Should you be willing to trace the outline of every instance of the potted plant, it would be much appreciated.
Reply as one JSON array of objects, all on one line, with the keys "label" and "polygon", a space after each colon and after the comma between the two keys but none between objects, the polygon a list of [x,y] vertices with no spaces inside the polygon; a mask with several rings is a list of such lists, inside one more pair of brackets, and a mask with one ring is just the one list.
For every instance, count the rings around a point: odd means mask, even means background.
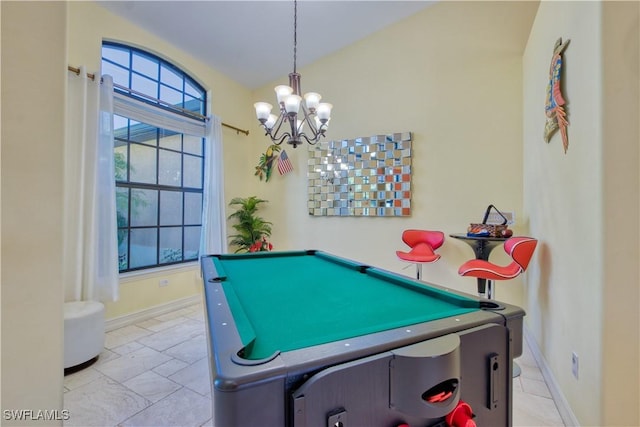
[{"label": "potted plant", "polygon": [[228,219],[234,219],[238,222],[232,226],[238,234],[229,235],[230,243],[238,248],[234,252],[250,252],[269,251],[273,248],[272,244],[268,242],[267,237],[271,237],[271,223],[256,215],[259,205],[268,201],[260,199],[255,196],[251,196],[247,198],[234,198],[230,201],[229,206],[236,206],[236,211],[229,216]]}]

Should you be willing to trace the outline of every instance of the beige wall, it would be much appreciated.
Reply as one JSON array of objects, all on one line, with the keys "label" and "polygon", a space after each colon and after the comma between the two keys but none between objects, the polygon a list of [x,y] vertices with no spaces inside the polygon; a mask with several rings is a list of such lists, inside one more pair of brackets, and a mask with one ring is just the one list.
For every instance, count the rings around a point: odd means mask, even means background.
[{"label": "beige wall", "polygon": [[[583,425],[637,425],[640,398],[638,390],[638,269],[638,3],[562,2],[541,2],[523,59],[524,117],[524,209],[529,213],[531,233],[541,239],[541,245],[529,270],[525,306],[528,313],[526,323],[579,423]],[[572,40],[564,55],[563,92],[568,102],[569,150],[564,155],[559,133],[547,145],[543,140],[545,87],[554,43],[558,37]],[[571,375],[571,353],[576,352],[580,359],[579,380]]]},{"label": "beige wall", "polygon": [[[85,65],[89,71],[99,70],[101,61],[101,44],[103,39],[117,41],[136,46],[155,53],[178,65],[201,83],[209,92],[213,113],[221,117],[224,122],[243,128],[249,123],[253,123],[250,94],[249,90],[177,48],[165,42],[109,12],[92,2],[69,2],[68,56],[69,64],[74,66]],[[127,275],[121,280],[119,301],[106,304],[106,318],[111,319],[137,312],[183,298],[200,293],[198,265],[194,264],[191,268],[168,269],[148,275]],[[224,157],[228,169],[233,170],[235,165],[242,163],[246,157],[245,153],[249,144],[249,139],[244,135],[223,127]],[[244,184],[242,180],[228,179],[225,182],[225,194],[231,195],[242,192],[236,189]],[[169,281],[167,286],[160,287],[160,281]]]},{"label": "beige wall", "polygon": [[[518,219],[517,232],[526,233],[527,215],[522,208],[522,81],[521,56],[537,4],[520,2],[448,2],[441,3],[300,70],[303,91],[317,91],[334,104],[329,139],[339,139],[393,132],[412,131],[414,136],[412,216],[407,218],[363,218],[309,217],[306,209],[307,191],[306,177],[307,145],[287,150],[296,171],[283,177],[276,173],[268,184],[252,178],[252,192],[271,201],[262,214],[273,223],[273,241],[277,249],[318,248],[412,276],[416,270],[397,260],[395,251],[404,247],[400,238],[402,230],[409,228],[439,229],[447,233],[464,232],[470,222],[480,222],[487,205],[494,204],[503,210],[515,210]],[[442,258],[438,263],[425,267],[424,274],[427,280],[475,293],[475,279],[458,277],[457,268],[474,254],[465,243],[448,238],[441,250]],[[498,286],[497,295],[504,300],[520,303],[523,283],[518,279]],[[259,155],[268,145],[267,139],[259,135],[254,137],[253,162],[244,166],[238,176],[250,177]],[[255,92],[254,99],[272,102],[274,98],[273,85],[287,82],[286,77]],[[496,260],[504,259],[504,251],[495,251]],[[299,39],[299,50],[305,44]]]},{"label": "beige wall", "polygon": [[[90,71],[99,69],[102,38],[130,43],[163,54],[197,77],[212,92],[213,112],[229,123],[252,130],[249,137],[224,129],[226,198],[256,194],[271,201],[262,214],[273,223],[276,249],[319,248],[410,275],[414,273],[394,258],[403,228],[428,227],[451,233],[463,231],[469,222],[479,220],[488,203],[517,212],[517,231],[538,237],[541,243],[526,278],[498,285],[498,298],[523,305],[527,311],[526,323],[573,412],[582,425],[635,425],[640,418],[638,384],[638,242],[636,237],[640,223],[638,129],[638,3],[543,2],[539,5],[521,2],[443,2],[301,70],[303,90],[316,90],[335,106],[329,137],[337,139],[400,131],[414,131],[413,215],[409,218],[313,218],[306,211],[306,146],[288,150],[296,171],[265,184],[253,177],[254,165],[268,144],[254,125],[252,101],[273,99],[272,85],[286,82],[286,77],[253,93],[179,50],[89,2],[43,3],[2,2],[2,300],[2,408],[56,409],[62,407],[62,306],[60,214],[62,210],[62,145],[65,65],[86,65]],[[108,306],[108,318],[121,316],[199,293],[196,267],[123,280],[120,302]],[[565,90],[569,101],[570,149],[565,156],[558,135],[547,145],[542,140],[544,93],[553,42],[559,37],[573,39],[566,55]],[[440,263],[425,268],[426,280],[473,292],[474,280],[457,277],[457,267],[472,254],[464,244],[447,238]],[[24,127],[33,99],[41,100],[41,127]],[[571,351],[580,354],[580,380],[570,376]],[[48,252],[35,265],[24,261],[41,252]],[[30,205],[34,200],[49,207],[45,212]],[[527,22],[538,10],[530,37]],[[53,77],[40,86],[42,71]],[[159,288],[159,280],[170,281],[169,288]],[[497,251],[494,260],[507,259]]]},{"label": "beige wall", "polygon": [[[602,11],[603,99],[603,184],[603,289],[602,388],[603,392],[602,423],[608,425],[627,425],[639,422],[640,416],[640,277],[638,270],[640,251],[639,203],[640,199],[640,164],[639,160],[640,136],[639,128],[640,108],[640,2],[604,2]],[[619,410],[626,407],[636,409],[628,412]],[[620,384],[626,384],[621,391]]]},{"label": "beige wall", "polygon": [[202,294],[202,281],[198,265],[190,265],[169,270],[149,271],[142,271],[124,278],[120,277],[119,288],[120,293],[118,302],[107,304],[106,319],[113,319],[137,313],[144,310],[160,307],[168,303],[183,300],[192,296]]},{"label": "beige wall", "polygon": [[[38,410],[58,411],[59,419],[62,415],[63,373],[62,254],[62,183],[63,159],[66,41],[66,5],[62,3],[1,2],[2,98],[2,257],[1,323],[2,349],[1,393],[3,410],[32,410],[35,418]],[[3,425],[62,425],[62,420],[17,421],[6,419],[3,411]]]}]

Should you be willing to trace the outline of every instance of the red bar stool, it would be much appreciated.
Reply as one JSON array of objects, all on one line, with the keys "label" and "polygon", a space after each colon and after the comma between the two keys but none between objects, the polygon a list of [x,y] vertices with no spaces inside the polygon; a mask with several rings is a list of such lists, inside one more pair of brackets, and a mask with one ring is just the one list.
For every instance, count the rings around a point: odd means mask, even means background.
[{"label": "red bar stool", "polygon": [[[504,251],[514,260],[508,266],[502,266],[480,259],[475,259],[465,262],[459,269],[459,275],[487,279],[486,298],[493,299],[494,295],[494,290],[493,286],[495,280],[507,280],[515,278],[526,270],[537,245],[537,240],[529,237],[513,237],[505,241],[504,246]],[[513,361],[513,377],[519,376],[521,371],[520,367]],[[486,296],[481,293],[481,297]]]},{"label": "red bar stool", "polygon": [[439,231],[408,229],[403,232],[402,237],[403,242],[411,248],[409,252],[400,251],[396,251],[396,254],[401,260],[416,264],[416,276],[419,281],[422,277],[422,265],[425,263],[431,263],[437,261],[441,256],[434,251],[444,244],[444,233]]},{"label": "red bar stool", "polygon": [[504,246],[504,250],[513,260],[508,266],[501,266],[485,260],[475,259],[465,262],[459,269],[458,273],[463,276],[468,276],[486,279],[487,285],[485,295],[480,294],[481,297],[485,297],[492,300],[494,296],[494,280],[509,280],[514,278],[525,271],[531,259],[537,244],[537,240],[529,237],[513,237],[505,241]]}]

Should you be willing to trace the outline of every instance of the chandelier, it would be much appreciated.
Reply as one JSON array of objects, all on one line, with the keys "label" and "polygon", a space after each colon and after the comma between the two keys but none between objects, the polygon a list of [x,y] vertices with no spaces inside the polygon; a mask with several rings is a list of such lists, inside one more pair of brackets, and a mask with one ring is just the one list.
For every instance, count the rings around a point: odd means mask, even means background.
[{"label": "chandelier", "polygon": [[297,37],[297,1],[294,0],[294,39],[293,62],[293,72],[289,74],[289,86],[281,85],[274,87],[280,112],[279,117],[271,113],[273,106],[265,102],[258,102],[254,104],[258,120],[275,145],[281,145],[285,140],[295,148],[305,140],[308,144],[315,144],[320,138],[324,136],[330,119],[332,104],[320,102],[321,95],[314,92],[309,92],[301,96],[300,85],[300,75],[296,71]]}]

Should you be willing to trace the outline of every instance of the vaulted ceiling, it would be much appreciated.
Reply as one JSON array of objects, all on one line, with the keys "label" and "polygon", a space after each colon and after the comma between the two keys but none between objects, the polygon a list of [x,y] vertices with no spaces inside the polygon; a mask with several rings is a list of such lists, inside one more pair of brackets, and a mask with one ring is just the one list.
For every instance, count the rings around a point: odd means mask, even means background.
[{"label": "vaulted ceiling", "polygon": [[[279,1],[209,0],[205,1],[97,1],[106,9],[129,20],[215,68],[229,77],[250,88],[256,88],[290,73],[293,67],[294,1]],[[392,24],[420,11],[434,3],[426,0],[400,1],[382,1],[360,0],[348,1],[326,0],[299,0],[297,6],[297,66],[302,67]]]}]

